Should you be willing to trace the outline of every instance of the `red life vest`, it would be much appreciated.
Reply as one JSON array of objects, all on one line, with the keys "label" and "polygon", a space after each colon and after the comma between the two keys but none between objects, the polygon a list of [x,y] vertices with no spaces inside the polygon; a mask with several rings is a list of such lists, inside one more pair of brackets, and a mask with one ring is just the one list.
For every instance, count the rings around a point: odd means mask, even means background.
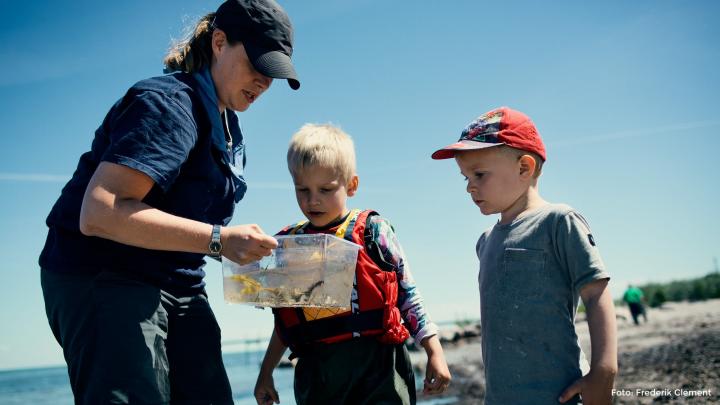
[{"label": "red life vest", "polygon": [[398,287],[397,272],[384,270],[371,259],[366,246],[365,233],[367,218],[378,213],[370,210],[352,210],[345,221],[335,230],[313,232],[311,229],[305,229],[307,222],[303,222],[285,228],[279,234],[310,233],[333,233],[337,236],[363,246],[358,255],[350,309],[320,308],[273,308],[276,330],[283,343],[296,353],[302,346],[312,343],[334,343],[362,336],[377,336],[379,341],[389,344],[398,344],[404,342],[409,336],[409,332],[402,323],[401,313],[397,307]]}]

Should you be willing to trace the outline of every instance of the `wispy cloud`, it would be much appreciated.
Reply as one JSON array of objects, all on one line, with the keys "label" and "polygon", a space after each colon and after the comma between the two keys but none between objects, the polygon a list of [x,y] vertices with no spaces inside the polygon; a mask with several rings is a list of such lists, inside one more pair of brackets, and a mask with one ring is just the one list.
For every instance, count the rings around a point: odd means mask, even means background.
[{"label": "wispy cloud", "polygon": [[[720,121],[694,121],[659,127],[639,129],[634,129],[598,135],[594,135],[571,139],[560,140],[551,144],[555,147],[562,147],[605,142],[622,139],[650,136],[662,136],[684,131],[712,128],[720,126]],[[22,173],[0,172],[0,181],[21,182],[32,183],[30,182],[49,183],[65,183],[70,179],[70,175],[62,175],[43,173]],[[248,187],[255,189],[282,190],[293,190],[292,184],[281,182],[249,182]],[[429,158],[427,161],[419,162],[409,162],[402,164],[394,165],[394,169],[420,165],[425,165],[430,163]],[[379,191],[384,192],[385,190],[378,189],[373,191]]]},{"label": "wispy cloud", "polygon": [[61,175],[38,173],[16,173],[0,172],[0,181],[23,182],[39,182],[62,183],[66,182],[70,179],[70,175]]},{"label": "wispy cloud", "polygon": [[295,190],[291,183],[287,182],[258,182],[248,181],[248,188],[253,189],[262,189],[283,190]]},{"label": "wispy cloud", "polygon": [[[254,182],[250,181],[247,186],[251,189],[276,190],[290,191],[294,191],[294,185],[290,182],[285,183],[283,182]],[[394,191],[393,189],[372,187],[362,187],[362,192],[374,192],[389,193]]]},{"label": "wispy cloud", "polygon": [[[31,182],[60,183],[65,183],[70,179],[71,175],[61,175],[45,173],[22,173],[0,172],[0,181],[33,183]],[[249,182],[249,187],[255,189],[289,190],[293,190],[292,184],[279,182]]]},{"label": "wispy cloud", "polygon": [[634,129],[598,135],[561,140],[553,143],[553,146],[570,146],[593,143],[599,143],[621,139],[641,137],[656,135],[668,135],[683,131],[699,129],[703,129],[720,126],[720,121],[699,121],[695,122],[689,122],[681,123],[659,127],[639,129]]}]

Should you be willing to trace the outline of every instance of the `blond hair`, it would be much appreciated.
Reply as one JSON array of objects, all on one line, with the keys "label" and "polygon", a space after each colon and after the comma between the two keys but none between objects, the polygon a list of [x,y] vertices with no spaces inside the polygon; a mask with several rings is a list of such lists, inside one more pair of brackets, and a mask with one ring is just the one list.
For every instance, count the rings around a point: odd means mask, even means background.
[{"label": "blond hair", "polygon": [[337,172],[343,181],[348,182],[356,173],[356,161],[353,141],[350,136],[338,127],[331,124],[304,124],[291,138],[287,154],[288,169],[293,177],[303,170],[308,167],[315,166],[332,169]]},{"label": "blond hair", "polygon": [[174,41],[171,45],[166,55],[163,59],[164,69],[164,73],[171,73],[177,71],[192,73],[201,71],[204,67],[209,67],[212,60],[212,48],[211,41],[214,28],[212,23],[215,17],[215,12],[204,15],[194,26],[187,27],[184,38]]}]

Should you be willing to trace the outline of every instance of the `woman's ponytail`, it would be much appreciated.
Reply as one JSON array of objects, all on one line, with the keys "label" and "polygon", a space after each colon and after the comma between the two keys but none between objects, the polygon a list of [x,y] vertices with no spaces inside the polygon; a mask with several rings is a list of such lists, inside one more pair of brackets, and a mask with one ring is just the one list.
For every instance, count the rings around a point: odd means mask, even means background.
[{"label": "woman's ponytail", "polygon": [[212,58],[212,48],[211,41],[214,28],[212,24],[215,16],[214,12],[208,14],[201,18],[192,30],[188,30],[185,38],[174,42],[171,46],[163,60],[165,67],[163,72],[168,73],[179,71],[190,73],[197,72],[210,65]]}]

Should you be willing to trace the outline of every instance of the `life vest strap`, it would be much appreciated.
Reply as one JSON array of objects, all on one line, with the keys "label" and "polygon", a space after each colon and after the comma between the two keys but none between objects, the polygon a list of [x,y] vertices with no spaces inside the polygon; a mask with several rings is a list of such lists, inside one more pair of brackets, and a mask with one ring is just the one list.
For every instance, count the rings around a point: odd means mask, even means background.
[{"label": "life vest strap", "polygon": [[301,345],[313,342],[330,337],[349,333],[372,330],[383,330],[383,325],[384,309],[376,309],[367,311],[335,317],[322,318],[311,322],[304,322],[298,325],[291,327],[286,330],[286,335],[290,342],[296,342]]},{"label": "life vest strap", "polygon": [[342,225],[337,229],[336,234],[337,237],[342,238],[349,241],[352,241],[352,234],[358,217],[362,211],[358,209],[353,209],[348,215],[346,219]]},{"label": "life vest strap", "polygon": [[[338,228],[335,233],[336,237],[352,241],[352,234],[357,218],[363,212],[358,209],[352,209],[348,214],[342,224]],[[304,220],[285,228],[280,234],[294,235],[309,224],[309,221]]]}]

